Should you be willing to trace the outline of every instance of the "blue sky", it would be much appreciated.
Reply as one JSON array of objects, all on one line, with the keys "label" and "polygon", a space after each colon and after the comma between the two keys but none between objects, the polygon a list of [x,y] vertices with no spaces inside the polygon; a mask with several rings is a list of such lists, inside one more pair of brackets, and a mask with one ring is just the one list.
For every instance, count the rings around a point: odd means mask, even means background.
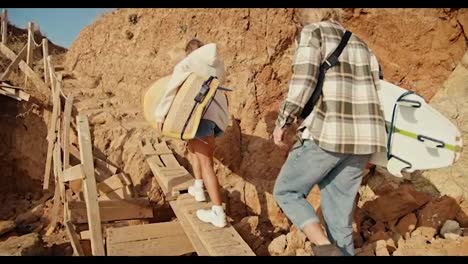
[{"label": "blue sky", "polygon": [[8,20],[13,24],[21,28],[27,28],[28,22],[33,22],[39,25],[41,32],[47,36],[53,43],[68,48],[70,45],[76,38],[81,30],[86,26],[92,23],[100,14],[112,10],[112,8],[7,8],[8,16]]}]

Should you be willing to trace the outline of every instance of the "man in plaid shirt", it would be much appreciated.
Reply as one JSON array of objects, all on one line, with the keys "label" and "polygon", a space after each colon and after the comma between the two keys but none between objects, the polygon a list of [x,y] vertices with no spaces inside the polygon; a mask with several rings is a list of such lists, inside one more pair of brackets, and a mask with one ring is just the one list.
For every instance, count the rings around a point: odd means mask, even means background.
[{"label": "man in plaid shirt", "polygon": [[[274,196],[282,210],[293,223],[300,228],[314,245],[314,255],[354,255],[352,220],[355,199],[362,180],[362,173],[372,153],[386,152],[386,137],[384,116],[378,97],[380,66],[376,57],[367,45],[353,34],[339,57],[339,63],[328,70],[325,76],[322,95],[310,115],[302,121],[298,129],[299,140],[295,143],[275,183]],[[293,62],[293,73],[286,99],[280,108],[273,136],[276,144],[284,148],[283,135],[286,130],[299,116],[316,86],[320,64],[336,49],[346,29],[339,23],[340,15],[338,10],[303,11],[310,16],[315,14],[317,23],[308,24],[302,28],[298,45]],[[322,212],[326,223],[327,237],[322,230],[316,212],[306,199],[315,183],[320,187]]]}]

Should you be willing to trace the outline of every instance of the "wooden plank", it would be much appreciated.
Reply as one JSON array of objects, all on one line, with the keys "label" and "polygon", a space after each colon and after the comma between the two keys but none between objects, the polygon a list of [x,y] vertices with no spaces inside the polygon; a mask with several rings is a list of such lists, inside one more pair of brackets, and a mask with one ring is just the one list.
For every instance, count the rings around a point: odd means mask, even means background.
[{"label": "wooden plank", "polygon": [[111,173],[111,175],[113,175],[117,173],[118,168],[110,164],[109,163],[98,158],[94,158],[95,166],[99,169],[103,171],[107,171]]},{"label": "wooden plank", "polygon": [[45,236],[50,236],[53,232],[55,229],[57,224],[57,220],[59,212],[60,207],[59,204],[61,203],[60,200],[60,188],[58,184],[55,187],[55,191],[54,195],[52,213],[52,220],[47,231],[46,230]]},{"label": "wooden plank", "polygon": [[[85,230],[80,232],[80,238],[83,240],[90,240],[91,236],[90,232],[89,230]],[[107,233],[105,232],[103,232],[103,238],[105,239],[107,235]],[[106,229],[105,226],[104,229]]]},{"label": "wooden plank", "polygon": [[132,190],[130,186],[125,186],[121,188],[107,193],[100,193],[98,200],[102,201],[109,200],[131,199],[133,198],[133,194]]},{"label": "wooden plank", "polygon": [[0,94],[7,96],[14,99],[18,101],[22,101],[22,99],[21,98],[17,96],[7,92],[2,89],[0,89]]},{"label": "wooden plank", "polygon": [[50,93],[50,89],[49,89],[38,75],[34,72],[32,68],[27,65],[24,61],[20,61],[19,66],[19,67],[28,78],[29,78],[36,88],[38,88],[39,92],[43,94],[44,96]]},{"label": "wooden plank", "polygon": [[0,90],[4,91],[8,94],[5,95],[14,95],[14,96],[19,98],[20,100],[29,101],[30,95],[22,91],[17,89],[1,87]]},{"label": "wooden plank", "polygon": [[88,221],[89,229],[91,233],[91,244],[93,256],[104,256],[105,254],[102,235],[100,211],[97,196],[97,190],[94,172],[94,165],[92,153],[92,145],[88,119],[87,116],[78,115],[76,121],[78,129],[78,138],[79,142],[81,163],[82,163],[85,177],[83,181],[83,192],[86,204],[86,209]]},{"label": "wooden plank", "polygon": [[60,192],[62,200],[65,200],[65,187],[63,183],[64,181],[63,172],[62,168],[61,155],[60,146],[58,142],[56,142],[56,145],[54,154],[53,158],[57,173],[57,177],[55,182],[60,188]]},{"label": "wooden plank", "polygon": [[65,104],[63,119],[63,168],[67,170],[70,166],[69,160],[70,156],[69,157],[70,139],[70,125],[72,108],[73,104],[74,97],[72,94],[67,97]]},{"label": "wooden plank", "polygon": [[193,228],[192,228],[185,215],[181,213],[177,207],[176,202],[177,201],[170,201],[169,203],[171,207],[176,215],[178,220],[179,220],[182,227],[190,241],[192,245],[197,253],[198,256],[209,256],[209,252],[208,251],[204,245],[200,240],[196,234]]},{"label": "wooden plank", "polygon": [[160,155],[161,160],[162,160],[166,167],[179,167],[180,165],[176,158],[174,156],[172,152],[168,147],[165,141],[163,141],[163,142],[155,144],[154,143],[154,148],[156,152],[157,155]]},{"label": "wooden plank", "polygon": [[26,57],[27,45],[25,45],[18,54],[8,66],[7,68],[0,78],[0,80],[6,80],[8,77],[19,64],[22,59]]},{"label": "wooden plank", "polygon": [[67,234],[70,240],[74,253],[75,256],[84,256],[84,253],[79,240],[78,236],[76,232],[73,224],[68,220],[69,221],[64,221],[65,229],[66,227]]},{"label": "wooden plank", "polygon": [[54,63],[53,65],[52,57],[49,55],[47,58],[48,69],[50,82],[51,82],[51,88],[53,93],[55,90],[55,84],[57,79],[56,76],[54,68]]},{"label": "wooden plank", "polygon": [[181,227],[179,222],[174,221],[174,222],[152,223],[154,224],[141,225],[107,229],[107,251],[109,256],[179,256],[185,254],[190,253],[195,251],[189,240]]},{"label": "wooden plank", "polygon": [[112,176],[102,182],[100,182],[97,186],[100,193],[101,194],[103,194],[111,192],[122,188],[127,185],[131,185],[131,181],[128,178],[124,173],[120,173]]},{"label": "wooden plank", "polygon": [[2,14],[2,26],[1,24],[2,33],[1,31],[2,37],[2,44],[6,45],[7,43],[7,31],[8,23],[7,10],[5,9],[3,9]]},{"label": "wooden plank", "polygon": [[13,61],[16,57],[17,55],[10,49],[4,44],[2,43],[0,43],[0,52],[6,57],[10,60]]},{"label": "wooden plank", "polygon": [[208,223],[204,223],[197,218],[196,213],[197,209],[206,209],[210,207],[208,203],[197,203],[189,194],[185,194],[178,197],[177,201],[171,202],[171,206],[177,208],[178,213],[176,213],[178,219],[183,218],[187,220],[186,222],[190,225],[191,229],[187,228],[187,225],[181,222],[186,233],[190,232],[194,232],[208,252],[210,256],[240,255],[245,256],[255,256],[255,254],[252,250],[232,226],[230,225],[223,228],[218,228]]},{"label": "wooden plank", "polygon": [[[117,200],[99,201],[99,208],[102,222],[106,222],[120,220],[138,219],[153,218],[153,211],[148,199],[144,198],[145,199],[135,199]],[[68,209],[70,213],[70,218],[74,224],[78,224],[87,223],[88,221],[86,209],[84,201],[70,201],[68,204]]]},{"label": "wooden plank", "polygon": [[84,177],[84,173],[83,169],[82,164],[78,164],[63,171],[63,182],[68,182],[76,180],[82,180]]},{"label": "wooden plank", "polygon": [[7,88],[15,89],[24,90],[24,88],[23,87],[15,86],[9,84],[5,82],[0,82],[0,87]]},{"label": "wooden plank", "polygon": [[52,114],[49,126],[48,137],[47,135],[48,144],[48,148],[46,160],[46,165],[44,175],[43,189],[48,191],[49,185],[49,181],[51,165],[52,154],[53,146],[57,136],[56,129],[56,123],[58,118],[59,106],[59,99],[60,92],[56,92],[58,93],[53,93],[53,105]]},{"label": "wooden plank", "polygon": [[[151,144],[148,139],[139,141],[139,146],[158,183],[168,200],[175,199],[180,191],[187,190],[189,186],[193,184],[193,178],[187,170],[179,164],[165,142],[159,142],[155,144]],[[169,152],[172,154],[167,154]]]},{"label": "wooden plank", "polygon": [[44,73],[44,81],[46,85],[49,85],[50,83],[50,79],[48,63],[47,59],[49,55],[48,52],[48,40],[45,38],[43,38],[42,41],[43,55]]}]

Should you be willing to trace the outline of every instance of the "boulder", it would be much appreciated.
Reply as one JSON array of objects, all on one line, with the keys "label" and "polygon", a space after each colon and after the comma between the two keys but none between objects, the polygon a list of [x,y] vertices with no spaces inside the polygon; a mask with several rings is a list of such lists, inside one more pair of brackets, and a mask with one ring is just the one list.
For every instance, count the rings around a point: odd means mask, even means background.
[{"label": "boulder", "polygon": [[421,237],[422,238],[427,241],[431,241],[437,233],[437,231],[436,229],[432,227],[421,226],[415,229],[411,234],[411,238]]},{"label": "boulder", "polygon": [[417,218],[415,214],[414,213],[410,213],[399,220],[398,224],[396,226],[396,231],[402,235],[403,237],[407,232],[411,233],[416,227],[417,222]]},{"label": "boulder", "polygon": [[458,204],[454,198],[445,195],[439,198],[435,199],[431,201],[422,208],[418,213],[418,221],[417,225],[420,226],[432,227],[439,230],[446,221],[455,219],[456,216],[460,209]]},{"label": "boulder", "polygon": [[462,234],[462,231],[458,222],[451,220],[447,220],[442,227],[440,231],[440,235],[445,238],[447,238],[446,235],[449,234],[453,234],[458,235],[458,236]]},{"label": "boulder", "polygon": [[375,252],[376,256],[390,256],[390,255],[387,248],[387,244],[385,240],[378,240],[377,242],[376,240],[376,245]]},{"label": "boulder", "polygon": [[0,236],[11,231],[15,229],[16,225],[14,221],[0,221]]},{"label": "boulder", "polygon": [[9,237],[6,241],[0,242],[0,256],[37,256],[44,255],[45,251],[44,245],[42,240],[39,235],[40,234],[35,233],[31,233],[26,235],[20,236]]},{"label": "boulder", "polygon": [[276,238],[272,240],[268,247],[268,252],[269,250],[270,255],[275,256],[283,255],[286,249],[287,242],[286,235],[283,234]]},{"label": "boulder", "polygon": [[384,222],[396,219],[406,215],[426,204],[432,197],[428,194],[416,191],[407,185],[402,185],[397,189],[393,190],[383,195],[372,201],[364,203],[363,209],[375,220]]}]

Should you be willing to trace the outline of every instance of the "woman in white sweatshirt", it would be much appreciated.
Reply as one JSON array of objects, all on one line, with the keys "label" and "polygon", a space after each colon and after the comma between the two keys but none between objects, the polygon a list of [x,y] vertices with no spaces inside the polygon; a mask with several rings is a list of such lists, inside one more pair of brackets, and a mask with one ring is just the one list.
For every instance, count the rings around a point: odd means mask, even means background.
[{"label": "woman in white sweatshirt", "polygon": [[[218,181],[213,168],[213,159],[215,144],[215,137],[222,135],[228,125],[229,117],[227,98],[223,91],[218,90],[201,121],[195,137],[196,138],[188,141],[188,148],[190,152],[190,159],[195,177],[195,181],[194,185],[189,187],[188,192],[194,197],[196,201],[205,201],[204,184],[213,204],[211,210],[197,210],[197,217],[201,220],[212,224],[218,227],[224,227],[226,224],[226,218],[224,210],[222,206],[222,201]],[[176,94],[178,88],[192,72],[201,76],[212,76],[217,77],[221,85],[225,78],[223,61],[218,57],[216,44],[212,43],[204,45],[202,42],[196,39],[192,39],[187,45],[185,50],[187,55],[183,60],[176,65],[163,97],[155,112],[155,116],[158,126],[159,133],[161,131],[162,125]]]}]

